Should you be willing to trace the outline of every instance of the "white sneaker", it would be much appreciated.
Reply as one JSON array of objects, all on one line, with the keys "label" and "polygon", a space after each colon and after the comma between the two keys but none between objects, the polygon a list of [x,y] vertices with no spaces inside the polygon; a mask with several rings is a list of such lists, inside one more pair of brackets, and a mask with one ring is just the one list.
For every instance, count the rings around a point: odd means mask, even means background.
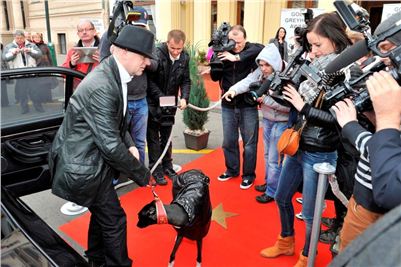
[{"label": "white sneaker", "polygon": [[303,220],[302,212],[295,214],[295,217],[300,220]]}]

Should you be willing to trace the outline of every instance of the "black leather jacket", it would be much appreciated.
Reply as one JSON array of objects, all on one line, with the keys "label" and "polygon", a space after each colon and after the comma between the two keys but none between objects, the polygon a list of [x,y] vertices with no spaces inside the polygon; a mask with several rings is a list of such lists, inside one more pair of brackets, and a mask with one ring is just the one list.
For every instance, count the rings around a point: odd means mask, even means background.
[{"label": "black leather jacket", "polygon": [[[303,151],[316,152],[329,152],[336,151],[340,142],[340,133],[341,129],[333,115],[329,111],[330,106],[324,100],[321,109],[314,108],[309,104],[305,104],[299,114],[303,115],[307,122],[302,132],[300,143],[300,147]],[[361,69],[356,65],[352,65],[349,70],[350,74],[349,80],[353,80],[360,76],[362,73]],[[355,86],[358,87],[362,87],[366,84],[362,81]],[[316,100],[312,103],[315,105]]]},{"label": "black leather jacket", "polygon": [[331,152],[336,150],[338,146],[339,142],[339,130],[337,130],[338,125],[336,119],[332,116],[328,110],[328,107],[322,106],[323,110],[312,107],[308,104],[306,104],[300,112],[300,113],[306,120],[306,124],[303,130],[301,135],[300,146],[301,150],[305,151],[314,152]]},{"label": "black leather jacket", "polygon": [[150,173],[127,149],[134,144],[127,130],[127,116],[123,116],[123,99],[121,81],[117,65],[114,57],[110,56],[86,76],[70,99],[63,122],[56,135],[49,153],[49,165],[52,176],[52,191],[55,195],[83,206],[90,206],[96,198],[97,194],[101,194],[104,183],[111,183],[111,178],[118,177],[119,173],[124,173],[131,179],[141,186],[148,185]]},{"label": "black leather jacket", "polygon": [[159,47],[156,48],[156,52],[158,59],[158,66],[156,71],[148,74],[148,87],[147,98],[149,106],[159,107],[159,96],[174,96],[177,98],[179,91],[181,91],[181,98],[185,98],[188,104],[191,84],[189,68],[189,56],[187,52],[183,51],[180,55],[179,59],[172,65],[172,61],[170,59],[168,49],[166,43],[162,43]]}]

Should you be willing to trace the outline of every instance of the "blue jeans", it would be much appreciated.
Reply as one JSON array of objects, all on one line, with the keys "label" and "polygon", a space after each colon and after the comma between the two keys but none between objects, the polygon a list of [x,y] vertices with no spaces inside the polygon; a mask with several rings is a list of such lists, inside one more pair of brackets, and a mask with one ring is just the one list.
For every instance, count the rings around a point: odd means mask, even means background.
[{"label": "blue jeans", "polygon": [[277,143],[280,137],[283,132],[287,127],[287,122],[279,122],[273,121],[263,118],[263,126],[264,148],[265,170],[265,178],[267,186],[265,193],[267,195],[274,198],[278,184],[279,179],[282,167],[282,162],[279,166],[278,162],[278,158]]},{"label": "blue jeans", "polygon": [[238,176],[240,171],[240,154],[238,138],[239,139],[239,129],[243,142],[243,173],[242,178],[254,180],[256,176],[255,172],[257,152],[258,132],[259,125],[258,116],[258,111],[256,107],[230,108],[222,107],[223,138],[223,150],[225,159],[226,173],[231,176]]},{"label": "blue jeans", "polygon": [[281,237],[294,236],[294,211],[292,203],[292,197],[297,191],[297,189],[303,180],[303,205],[302,212],[303,218],[306,224],[306,236],[303,251],[303,256],[308,256],[313,219],[318,181],[318,173],[313,170],[313,165],[316,163],[320,163],[327,162],[336,168],[337,152],[309,152],[299,150],[295,156],[287,156],[284,161],[282,171],[280,176],[275,198],[277,204],[279,208],[281,224]]},{"label": "blue jeans", "polygon": [[137,148],[139,152],[140,158],[140,162],[143,163],[145,162],[145,151],[146,135],[148,116],[148,106],[146,98],[136,100],[128,100],[128,111],[130,115],[130,133]]}]

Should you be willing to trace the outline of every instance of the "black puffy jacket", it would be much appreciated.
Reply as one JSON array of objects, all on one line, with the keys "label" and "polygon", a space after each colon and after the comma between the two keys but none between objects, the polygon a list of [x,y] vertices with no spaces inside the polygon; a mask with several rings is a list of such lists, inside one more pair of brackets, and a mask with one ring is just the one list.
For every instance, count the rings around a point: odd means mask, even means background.
[{"label": "black puffy jacket", "polygon": [[52,191],[55,195],[83,206],[90,206],[96,198],[97,194],[101,194],[102,184],[111,183],[111,179],[122,172],[141,186],[148,185],[150,173],[127,149],[134,144],[127,130],[127,116],[122,115],[124,106],[121,81],[117,65],[114,57],[110,56],[86,76],[70,99],[63,122],[56,135],[49,153],[49,165],[52,176]]},{"label": "black puffy jacket", "polygon": [[173,187],[173,200],[171,204],[178,204],[184,209],[188,216],[188,223],[176,230],[181,235],[192,240],[199,240],[207,235],[210,227],[212,211],[209,190],[209,178],[200,171],[196,170],[190,170],[180,175],[174,180]]}]

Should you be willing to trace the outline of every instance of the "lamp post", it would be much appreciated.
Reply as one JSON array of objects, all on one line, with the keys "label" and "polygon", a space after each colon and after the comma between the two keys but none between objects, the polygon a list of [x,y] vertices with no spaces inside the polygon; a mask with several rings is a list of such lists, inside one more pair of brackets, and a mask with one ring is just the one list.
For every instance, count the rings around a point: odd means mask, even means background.
[{"label": "lamp post", "polygon": [[51,35],[50,20],[49,15],[48,0],[46,0],[44,1],[45,9],[45,15],[47,32],[48,44],[47,44],[49,48],[52,62],[54,66],[57,66],[57,62],[55,50],[53,42],[52,44]]}]

